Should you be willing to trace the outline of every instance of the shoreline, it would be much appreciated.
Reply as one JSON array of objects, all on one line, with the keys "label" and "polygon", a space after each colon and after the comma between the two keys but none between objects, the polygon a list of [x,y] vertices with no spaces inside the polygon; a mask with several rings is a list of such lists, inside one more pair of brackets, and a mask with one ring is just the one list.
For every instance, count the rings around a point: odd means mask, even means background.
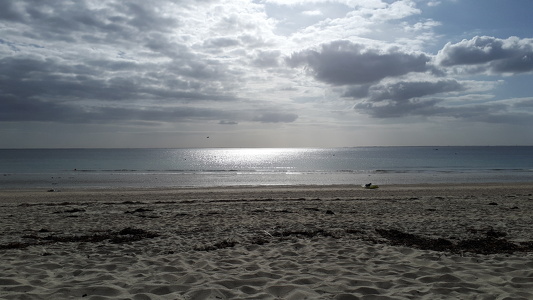
[{"label": "shoreline", "polygon": [[[67,187],[60,190],[67,191],[113,191],[128,190],[139,191],[162,190],[202,190],[225,189],[261,189],[265,188],[280,189],[303,189],[326,188],[331,188],[346,189],[353,188],[357,189],[363,187],[363,185],[353,184],[266,184],[260,184],[256,185],[234,185],[212,186],[183,186],[141,187],[124,187],[120,186],[114,187]],[[387,189],[402,188],[419,188],[474,187],[484,186],[495,187],[505,187],[509,186],[524,187],[528,187],[533,188],[533,182],[529,181],[503,182],[493,181],[495,182],[467,182],[457,183],[453,182],[447,183],[409,183],[379,184],[380,189],[387,188]],[[29,191],[42,191],[46,189],[42,187],[24,188],[4,188],[0,187],[0,192]]]},{"label": "shoreline", "polygon": [[330,185],[258,185],[228,186],[194,187],[132,188],[125,187],[107,188],[73,188],[55,189],[33,188],[0,188],[0,203],[6,203],[14,200],[23,202],[40,201],[61,201],[72,196],[98,197],[99,196],[112,197],[116,194],[127,194],[134,196],[144,195],[149,198],[155,195],[171,197],[189,197],[194,196],[199,199],[213,197],[218,199],[224,197],[257,198],[257,194],[269,194],[271,198],[290,198],[290,195],[301,199],[301,194],[316,198],[321,196],[326,199],[334,198],[367,197],[401,197],[407,193],[418,193],[428,195],[435,193],[461,194],[467,191],[488,193],[489,191],[495,193],[505,193],[519,190],[523,193],[533,193],[533,182],[516,182],[512,183],[502,182],[492,182],[490,183],[439,183],[379,185],[378,189],[367,189],[359,185],[336,184]]},{"label": "shoreline", "polygon": [[4,260],[0,267],[0,299],[18,299],[24,296],[30,299],[70,298],[103,299],[129,298],[134,299],[364,299],[380,296],[390,299],[443,299],[458,298],[491,299],[496,295],[527,299],[533,298],[533,251],[533,234],[530,227],[533,222],[533,185],[529,183],[467,184],[388,185],[372,190],[353,185],[303,186],[265,186],[159,189],[66,190],[54,192],[43,190],[0,190],[0,254]]}]

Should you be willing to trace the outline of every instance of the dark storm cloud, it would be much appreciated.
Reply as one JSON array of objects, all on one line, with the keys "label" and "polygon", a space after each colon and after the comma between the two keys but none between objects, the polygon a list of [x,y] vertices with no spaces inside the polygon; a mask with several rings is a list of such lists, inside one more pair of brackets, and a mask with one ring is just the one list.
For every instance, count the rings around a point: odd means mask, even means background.
[{"label": "dark storm cloud", "polygon": [[348,41],[336,41],[328,44],[322,44],[320,51],[310,50],[306,50],[292,54],[287,60],[288,64],[293,67],[304,66],[308,67],[315,79],[333,85],[363,84],[377,82],[387,77],[394,77],[399,76],[413,72],[425,72],[431,70],[428,64],[431,58],[423,54],[412,54],[404,53],[397,49],[393,49],[386,52],[368,48],[360,44],[355,44]]},{"label": "dark storm cloud", "polygon": [[455,44],[449,43],[438,53],[437,58],[441,66],[447,67],[454,66],[477,66],[477,68],[471,68],[471,72],[481,72],[488,71],[494,73],[520,73],[533,71],[533,39],[521,39],[514,37],[506,39],[501,39],[485,36],[481,37],[477,36],[469,40],[464,40]]}]

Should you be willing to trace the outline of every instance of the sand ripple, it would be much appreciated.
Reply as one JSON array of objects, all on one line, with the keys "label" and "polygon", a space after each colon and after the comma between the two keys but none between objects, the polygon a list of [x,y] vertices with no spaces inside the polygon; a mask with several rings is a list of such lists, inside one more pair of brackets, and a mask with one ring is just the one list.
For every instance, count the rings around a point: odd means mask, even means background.
[{"label": "sand ripple", "polygon": [[442,190],[393,190],[377,193],[354,194],[350,191],[328,191],[329,198],[322,198],[325,194],[302,190],[282,196],[264,191],[246,192],[223,199],[200,193],[181,194],[135,193],[124,199],[120,193],[96,194],[91,198],[84,194],[67,193],[41,203],[37,198],[1,203],[0,218],[1,229],[0,299],[14,299],[289,299],[533,299],[533,254],[529,252],[482,254],[468,252],[423,250],[415,244],[391,242],[375,229],[391,230],[416,235],[424,243],[441,237],[456,245],[462,240],[487,235],[517,244],[532,240],[531,232],[533,201],[528,190],[513,190],[513,197],[507,197],[510,191],[499,189],[488,196],[478,190],[463,188],[462,192]]}]

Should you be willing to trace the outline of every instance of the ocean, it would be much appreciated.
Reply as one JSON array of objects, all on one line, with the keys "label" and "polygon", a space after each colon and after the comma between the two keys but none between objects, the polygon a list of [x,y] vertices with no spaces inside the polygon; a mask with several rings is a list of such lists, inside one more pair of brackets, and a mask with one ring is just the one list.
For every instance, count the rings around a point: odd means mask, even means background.
[{"label": "ocean", "polygon": [[59,189],[66,188],[154,188],[199,187],[277,185],[324,185],[347,184],[360,185],[370,183],[380,185],[397,184],[447,183],[529,182],[533,182],[533,146],[493,146],[489,147],[365,147],[343,148],[225,148],[181,149],[0,149],[0,189],[31,188]]}]

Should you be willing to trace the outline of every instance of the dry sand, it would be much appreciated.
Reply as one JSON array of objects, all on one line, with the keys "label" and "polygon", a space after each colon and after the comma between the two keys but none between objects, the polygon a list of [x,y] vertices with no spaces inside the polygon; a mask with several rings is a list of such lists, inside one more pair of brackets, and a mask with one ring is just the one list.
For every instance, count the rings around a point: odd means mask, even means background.
[{"label": "dry sand", "polygon": [[160,190],[120,190],[0,191],[0,299],[315,299],[533,299],[533,184],[454,185],[390,186],[369,191],[355,186],[257,187]]}]

